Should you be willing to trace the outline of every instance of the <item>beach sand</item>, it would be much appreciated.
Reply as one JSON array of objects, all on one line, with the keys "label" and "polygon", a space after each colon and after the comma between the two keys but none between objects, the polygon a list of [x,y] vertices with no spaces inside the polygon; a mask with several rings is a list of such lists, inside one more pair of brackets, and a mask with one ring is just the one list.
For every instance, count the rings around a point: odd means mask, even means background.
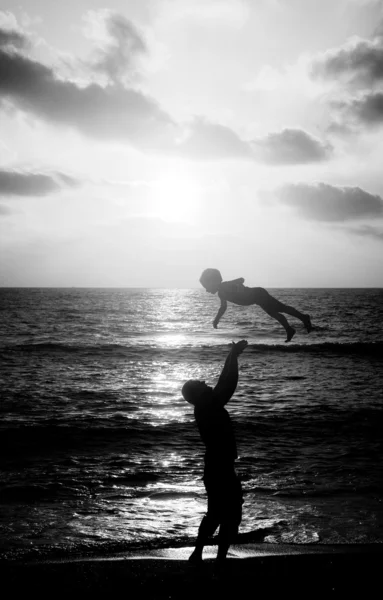
[{"label": "beach sand", "polygon": [[0,573],[3,590],[9,590],[3,598],[14,597],[24,594],[42,597],[84,596],[142,598],[160,599],[179,598],[223,598],[256,597],[261,593],[273,598],[286,593],[301,597],[346,597],[350,595],[361,594],[363,598],[374,598],[380,587],[383,564],[383,544],[337,546],[321,545],[312,546],[294,545],[278,545],[264,543],[233,546],[223,567],[215,564],[216,547],[206,547],[204,554],[204,563],[200,566],[193,566],[186,562],[192,548],[174,548],[100,558],[89,558],[54,561],[24,562],[9,561],[0,563]]}]

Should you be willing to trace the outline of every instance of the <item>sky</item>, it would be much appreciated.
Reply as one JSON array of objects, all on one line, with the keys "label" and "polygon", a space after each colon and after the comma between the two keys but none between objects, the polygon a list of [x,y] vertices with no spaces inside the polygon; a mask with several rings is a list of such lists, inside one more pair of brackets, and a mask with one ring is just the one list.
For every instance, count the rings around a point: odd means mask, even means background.
[{"label": "sky", "polygon": [[219,268],[224,281],[244,276],[246,285],[270,288],[295,287],[383,287],[383,0],[108,0],[66,0],[63,4],[46,0],[4,1],[0,13],[0,286],[65,287],[199,287],[199,276],[205,268]]}]

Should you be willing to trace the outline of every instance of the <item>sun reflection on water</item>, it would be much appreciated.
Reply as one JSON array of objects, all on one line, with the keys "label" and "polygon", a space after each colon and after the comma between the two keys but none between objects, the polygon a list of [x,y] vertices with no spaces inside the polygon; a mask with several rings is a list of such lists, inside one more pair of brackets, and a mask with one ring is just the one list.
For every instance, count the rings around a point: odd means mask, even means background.
[{"label": "sun reflection on water", "polygon": [[157,339],[161,344],[161,346],[164,346],[168,348],[181,347],[185,343],[186,339],[186,335],[182,333],[169,333],[165,334],[161,334]]}]

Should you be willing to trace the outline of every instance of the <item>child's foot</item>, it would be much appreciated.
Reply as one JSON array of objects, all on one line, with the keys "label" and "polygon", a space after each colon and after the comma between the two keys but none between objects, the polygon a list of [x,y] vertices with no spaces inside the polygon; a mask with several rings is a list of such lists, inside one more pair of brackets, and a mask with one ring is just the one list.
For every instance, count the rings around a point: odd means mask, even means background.
[{"label": "child's foot", "polygon": [[296,331],[293,327],[289,327],[286,331],[287,335],[287,340],[286,338],[285,343],[290,342],[294,335],[295,335]]},{"label": "child's foot", "polygon": [[305,326],[308,333],[310,333],[312,329],[312,325],[311,323],[310,316],[308,315],[305,316],[304,326]]}]

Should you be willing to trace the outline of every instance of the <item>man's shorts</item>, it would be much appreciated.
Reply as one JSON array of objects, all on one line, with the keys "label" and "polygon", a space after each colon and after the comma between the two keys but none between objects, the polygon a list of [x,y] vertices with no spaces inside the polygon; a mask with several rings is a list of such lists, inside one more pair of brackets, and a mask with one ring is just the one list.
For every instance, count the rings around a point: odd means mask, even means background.
[{"label": "man's shorts", "polygon": [[208,498],[207,503],[207,515],[219,523],[230,521],[236,522],[239,526],[242,518],[242,509],[243,499],[241,483],[234,470],[227,473],[206,473],[205,469],[204,482]]}]

